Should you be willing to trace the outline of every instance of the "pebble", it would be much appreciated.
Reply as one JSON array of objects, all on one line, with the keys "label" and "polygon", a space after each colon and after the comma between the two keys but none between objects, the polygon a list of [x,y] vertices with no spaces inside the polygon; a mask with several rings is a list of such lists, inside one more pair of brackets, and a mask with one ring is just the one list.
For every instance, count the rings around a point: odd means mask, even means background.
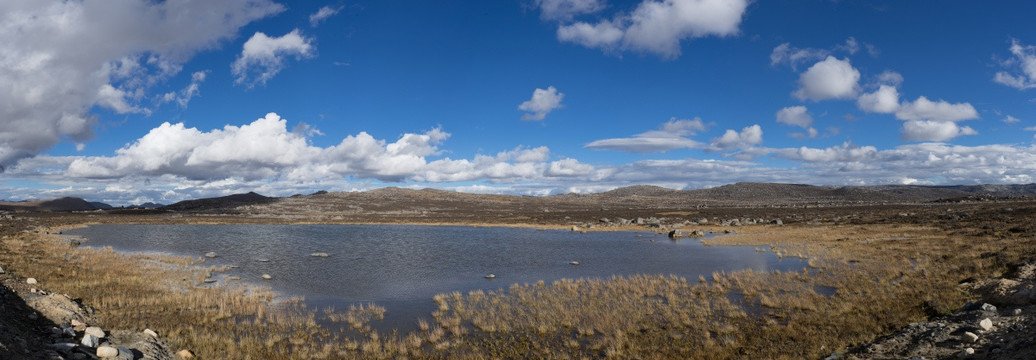
[{"label": "pebble", "polygon": [[973,355],[975,354],[975,350],[973,348],[969,347],[963,350],[963,355],[968,356]]},{"label": "pebble", "polygon": [[158,334],[154,331],[150,329],[146,329],[142,332],[145,334],[150,336],[154,338],[158,338]]},{"label": "pebble", "polygon": [[106,334],[100,327],[93,326],[85,328],[85,333],[88,334],[93,335],[99,338],[103,338],[107,335]]},{"label": "pebble", "polygon": [[485,278],[488,279],[492,279],[496,277],[496,275],[494,274],[489,274],[485,275]]},{"label": "pebble", "polygon": [[84,346],[94,348],[100,345],[100,340],[97,336],[88,333],[84,335],[80,343]]},{"label": "pebble", "polygon": [[572,261],[571,260],[570,265],[578,265],[581,264],[577,261]]},{"label": "pebble", "polygon": [[268,280],[272,279],[272,276],[268,274],[262,274],[262,279]]},{"label": "pebble", "polygon": [[27,278],[26,281],[27,284],[33,285],[38,283],[37,279],[30,277],[31,278]]},{"label": "pebble", "polygon": [[207,258],[215,258],[219,255],[215,252],[209,252],[205,254],[206,259]]},{"label": "pebble", "polygon": [[99,346],[96,351],[96,356],[103,358],[111,358],[115,357],[119,355],[119,350],[113,347],[107,346]]},{"label": "pebble", "polygon": [[985,303],[983,305],[982,303],[981,309],[984,311],[992,312],[996,312],[997,308],[997,307],[991,304]]},{"label": "pebble", "polygon": [[988,318],[982,319],[979,323],[980,328],[984,331],[989,331],[993,328],[993,324],[991,320]]},{"label": "pebble", "polygon": [[1022,310],[1021,308],[1017,308],[1013,310],[1013,315],[1018,316],[1022,314]]},{"label": "pebble", "polygon": [[964,335],[964,339],[966,342],[973,343],[978,341],[979,337],[978,335],[971,332],[965,332]]}]

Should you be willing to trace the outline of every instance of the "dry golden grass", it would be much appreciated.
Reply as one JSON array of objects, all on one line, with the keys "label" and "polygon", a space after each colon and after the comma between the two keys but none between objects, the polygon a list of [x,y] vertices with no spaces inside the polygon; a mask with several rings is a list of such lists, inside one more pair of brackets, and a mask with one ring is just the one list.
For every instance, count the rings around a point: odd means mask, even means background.
[{"label": "dry golden grass", "polygon": [[[1034,239],[1023,240],[1000,233],[965,237],[948,230],[910,225],[757,226],[739,228],[738,234],[706,240],[709,245],[740,245],[781,256],[809,259],[802,271],[761,273],[749,271],[716,274],[691,281],[668,276],[637,276],[599,280],[568,280],[511,287],[500,291],[439,294],[433,299],[438,306],[430,322],[422,320],[413,334],[379,333],[369,326],[391,310],[372,304],[355,306],[345,313],[307,309],[301,299],[276,300],[270,289],[233,282],[201,286],[203,280],[224,269],[200,266],[199,260],[165,256],[120,254],[108,249],[74,248],[51,238],[24,233],[1,241],[0,258],[6,269],[39,279],[50,290],[71,294],[97,309],[101,327],[124,329],[154,328],[177,348],[189,348],[206,358],[235,359],[392,358],[817,358],[869,340],[906,324],[958,308],[969,296],[956,285],[965,278],[995,276],[1005,271],[1009,261],[1034,253]],[[329,329],[319,325],[318,317],[347,324],[349,329]]]}]

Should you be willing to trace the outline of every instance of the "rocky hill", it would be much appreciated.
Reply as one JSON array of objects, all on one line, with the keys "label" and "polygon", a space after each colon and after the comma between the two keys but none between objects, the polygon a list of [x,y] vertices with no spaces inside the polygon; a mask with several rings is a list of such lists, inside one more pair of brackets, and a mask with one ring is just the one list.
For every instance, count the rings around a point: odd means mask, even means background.
[{"label": "rocky hill", "polygon": [[0,202],[0,211],[25,212],[59,212],[96,210],[97,207],[83,199],[72,197],[65,197],[57,199],[32,201],[14,202]]}]

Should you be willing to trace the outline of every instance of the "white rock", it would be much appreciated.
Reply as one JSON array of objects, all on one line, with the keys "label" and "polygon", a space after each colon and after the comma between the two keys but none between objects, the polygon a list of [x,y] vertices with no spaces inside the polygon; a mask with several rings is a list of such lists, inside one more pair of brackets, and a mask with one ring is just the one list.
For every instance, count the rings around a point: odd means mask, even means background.
[{"label": "white rock", "polygon": [[963,350],[963,355],[968,356],[973,355],[975,354],[975,350],[973,348],[969,347]]},{"label": "white rock", "polygon": [[84,346],[93,348],[99,346],[100,344],[100,340],[97,336],[88,333],[84,335],[80,343]]},{"label": "white rock", "polygon": [[268,280],[272,279],[272,276],[268,274],[262,274],[262,279]]},{"label": "white rock", "polygon": [[107,335],[106,334],[101,328],[94,326],[93,326],[85,328],[85,333],[88,334],[93,335],[99,338],[103,338]]},{"label": "white rock", "polygon": [[991,320],[988,318],[982,319],[979,323],[980,328],[984,331],[989,331],[993,328],[993,324]]},{"label": "white rock", "polygon": [[150,329],[146,329],[142,332],[154,338],[158,338],[158,334],[154,331]]},{"label": "white rock", "polygon": [[35,278],[31,278],[31,277],[26,279],[26,283],[31,285],[33,284],[37,284],[38,282]]},{"label": "white rock", "polygon": [[328,253],[320,252],[310,253],[311,258],[312,257],[320,257],[325,258],[329,257],[329,255]]},{"label": "white rock", "polygon": [[1017,308],[1013,310],[1013,315],[1018,316],[1022,314],[1022,310],[1021,308]]},{"label": "white rock", "polygon": [[488,279],[492,279],[496,277],[496,275],[494,274],[489,274],[485,275],[485,278]]},{"label": "white rock", "polygon": [[206,259],[207,258],[215,258],[219,255],[215,252],[209,252],[205,254]]},{"label": "white rock", "polygon": [[2,267],[0,267],[0,274],[4,274],[4,271]]},{"label": "white rock", "polygon": [[963,337],[966,342],[973,343],[978,341],[979,337],[978,335],[971,332],[965,332]]},{"label": "white rock", "polygon": [[119,355],[119,350],[113,347],[107,346],[99,346],[96,351],[96,356],[103,358],[110,358],[115,357]]}]

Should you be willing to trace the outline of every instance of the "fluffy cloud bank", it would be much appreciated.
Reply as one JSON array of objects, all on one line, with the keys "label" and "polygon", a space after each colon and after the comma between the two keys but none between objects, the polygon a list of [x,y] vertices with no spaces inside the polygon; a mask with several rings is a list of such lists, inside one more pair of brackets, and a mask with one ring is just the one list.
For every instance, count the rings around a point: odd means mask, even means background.
[{"label": "fluffy cloud bank", "polygon": [[[77,196],[119,204],[153,201],[168,203],[189,198],[218,196],[250,191],[279,196],[323,190],[357,190],[392,185],[424,187],[429,186],[467,191],[543,195],[564,192],[602,191],[634,184],[654,184],[677,188],[697,188],[739,181],[785,182],[835,185],[1025,183],[1036,181],[1036,146],[987,145],[979,146],[956,146],[943,143],[908,144],[885,150],[848,143],[832,147],[761,148],[762,127],[754,124],[739,131],[727,130],[707,145],[696,143],[697,156],[720,150],[720,158],[647,159],[611,165],[591,164],[566,156],[553,158],[548,147],[520,147],[490,155],[477,154],[470,158],[443,157],[443,144],[451,135],[438,128],[419,133],[405,133],[394,141],[381,140],[365,132],[347,136],[333,146],[314,146],[309,137],[319,132],[302,124],[290,128],[287,121],[273,112],[248,124],[204,131],[181,124],[164,123],[110,156],[72,157],[38,156],[21,160],[0,176],[0,181],[30,180],[46,186],[35,188],[0,187],[0,198],[13,199]],[[649,144],[664,133],[695,134],[706,130],[700,120],[670,120],[657,129],[629,137],[630,141],[647,138]],[[776,168],[753,160],[771,155],[791,163]],[[632,150],[644,145],[632,143],[612,150]],[[733,154],[736,160],[722,159]]]},{"label": "fluffy cloud bank", "polygon": [[[603,49],[607,51],[622,51],[627,50],[653,53],[666,58],[675,58],[681,54],[680,44],[682,40],[711,36],[725,36],[736,34],[740,23],[748,4],[747,0],[644,0],[630,14],[619,14],[610,20],[602,20],[596,23],[578,22],[559,26],[557,36],[560,41],[576,43],[587,47]],[[575,14],[599,11],[601,5],[595,1],[537,1],[544,18],[564,20]]]},{"label": "fluffy cloud bank", "polygon": [[0,2],[0,69],[0,102],[0,166],[9,166],[16,160],[37,154],[64,140],[82,143],[92,137],[92,128],[97,120],[88,112],[97,105],[119,113],[149,113],[145,106],[155,101],[148,90],[157,83],[167,80],[181,71],[182,64],[199,51],[210,48],[235,35],[241,27],[255,20],[283,11],[284,7],[267,0],[189,1],[156,1],[138,0],[100,1],[15,0]]}]

